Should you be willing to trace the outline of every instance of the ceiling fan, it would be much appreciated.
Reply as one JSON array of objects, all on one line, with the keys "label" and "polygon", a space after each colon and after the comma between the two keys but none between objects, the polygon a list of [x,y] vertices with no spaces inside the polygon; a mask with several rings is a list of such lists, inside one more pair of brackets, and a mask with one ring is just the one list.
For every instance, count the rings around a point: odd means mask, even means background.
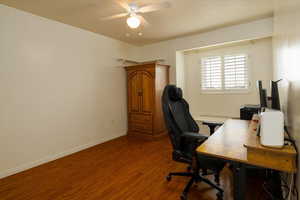
[{"label": "ceiling fan", "polygon": [[110,20],[125,17],[127,17],[127,24],[130,28],[134,29],[138,28],[141,24],[142,22],[144,25],[148,25],[149,24],[146,20],[141,14],[155,11],[166,8],[168,8],[171,6],[169,2],[164,2],[160,3],[150,4],[143,6],[138,6],[138,4],[133,2],[129,3],[118,1],[118,3],[128,12],[121,13],[106,17],[103,17],[102,20]]}]

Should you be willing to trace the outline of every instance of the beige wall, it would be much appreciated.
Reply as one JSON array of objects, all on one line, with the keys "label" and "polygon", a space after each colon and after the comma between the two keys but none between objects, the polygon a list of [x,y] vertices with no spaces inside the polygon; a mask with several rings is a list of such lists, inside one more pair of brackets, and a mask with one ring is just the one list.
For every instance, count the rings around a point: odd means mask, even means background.
[{"label": "beige wall", "polygon": [[125,134],[127,129],[126,102],[126,84],[124,71],[114,59],[121,57],[126,57],[132,46],[118,41],[67,25],[29,14],[15,9],[0,5],[0,95],[0,178],[19,171],[65,155],[96,144]]},{"label": "beige wall", "polygon": [[[271,80],[273,72],[272,67],[272,38],[267,38],[265,39],[256,40],[232,44],[219,47],[200,49],[202,50],[196,50],[185,52],[184,66],[185,72],[185,96],[190,104],[190,106],[193,116],[209,115],[220,116],[239,117],[239,110],[242,104],[259,104],[259,99],[256,87],[256,80],[264,80],[264,86],[269,87],[269,80]],[[237,53],[244,53],[248,55],[249,78],[250,82],[249,92],[245,93],[207,94],[201,92],[200,84],[201,82],[201,72],[200,61],[202,57],[227,54],[235,54]]]},{"label": "beige wall", "polygon": [[[166,63],[171,65],[170,74],[170,80],[172,83],[176,83],[176,52],[183,50],[208,46],[235,41],[247,40],[267,37],[272,36],[273,30],[273,23],[272,18],[267,18],[265,19],[259,20],[248,23],[232,26],[220,29],[213,31],[202,33],[196,35],[184,37],[180,38],[148,45],[142,47],[137,49],[135,53],[135,59],[141,61],[152,60],[161,58],[166,60]],[[183,77],[177,75],[177,77]]]},{"label": "beige wall", "polygon": [[[283,109],[286,115],[286,120],[289,129],[292,134],[297,141],[298,149],[300,146],[300,85],[300,28],[299,24],[300,14],[300,0],[275,0],[274,27],[274,65],[275,63],[274,77],[277,79],[283,78],[284,79],[280,85],[281,91],[280,90],[281,100],[283,104]],[[298,190],[300,190],[300,186],[298,183]]]}]

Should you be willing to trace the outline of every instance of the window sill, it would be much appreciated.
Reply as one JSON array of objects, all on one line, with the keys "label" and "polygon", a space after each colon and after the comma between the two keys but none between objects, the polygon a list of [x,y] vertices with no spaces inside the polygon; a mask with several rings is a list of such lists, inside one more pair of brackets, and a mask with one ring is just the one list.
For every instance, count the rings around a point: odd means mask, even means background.
[{"label": "window sill", "polygon": [[251,93],[251,90],[225,90],[215,91],[211,91],[205,90],[204,92],[202,89],[201,94],[206,95],[232,95],[240,94],[242,95]]}]

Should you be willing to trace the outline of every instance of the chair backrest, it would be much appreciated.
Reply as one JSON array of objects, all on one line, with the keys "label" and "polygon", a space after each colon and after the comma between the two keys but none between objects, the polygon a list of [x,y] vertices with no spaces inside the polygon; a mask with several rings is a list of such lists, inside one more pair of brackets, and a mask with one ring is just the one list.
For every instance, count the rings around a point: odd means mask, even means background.
[{"label": "chair backrest", "polygon": [[164,89],[162,97],[162,107],[165,121],[169,136],[171,140],[173,147],[175,151],[182,151],[184,147],[182,147],[181,136],[184,132],[199,132],[199,128],[197,124],[192,117],[189,111],[189,106],[187,102],[183,99],[182,94],[182,90],[174,85],[167,85]]}]

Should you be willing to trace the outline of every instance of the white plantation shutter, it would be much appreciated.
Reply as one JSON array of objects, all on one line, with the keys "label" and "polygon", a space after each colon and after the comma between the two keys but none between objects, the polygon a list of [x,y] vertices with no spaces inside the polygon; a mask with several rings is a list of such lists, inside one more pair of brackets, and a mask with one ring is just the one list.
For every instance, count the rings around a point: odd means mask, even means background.
[{"label": "white plantation shutter", "polygon": [[231,56],[224,56],[224,89],[226,90],[230,90],[247,89],[248,87],[248,75],[247,60],[247,56],[245,55],[233,55]]},{"label": "white plantation shutter", "polygon": [[218,92],[247,90],[249,85],[248,68],[247,64],[248,60],[248,56],[245,54],[240,54],[236,55],[215,56],[207,57],[201,59],[201,89],[204,91],[218,91]]},{"label": "white plantation shutter", "polygon": [[201,73],[202,74],[201,77],[202,82],[201,86],[202,90],[220,90],[222,87],[222,60],[221,56],[215,56],[211,57],[203,58],[201,61],[202,70]]}]

